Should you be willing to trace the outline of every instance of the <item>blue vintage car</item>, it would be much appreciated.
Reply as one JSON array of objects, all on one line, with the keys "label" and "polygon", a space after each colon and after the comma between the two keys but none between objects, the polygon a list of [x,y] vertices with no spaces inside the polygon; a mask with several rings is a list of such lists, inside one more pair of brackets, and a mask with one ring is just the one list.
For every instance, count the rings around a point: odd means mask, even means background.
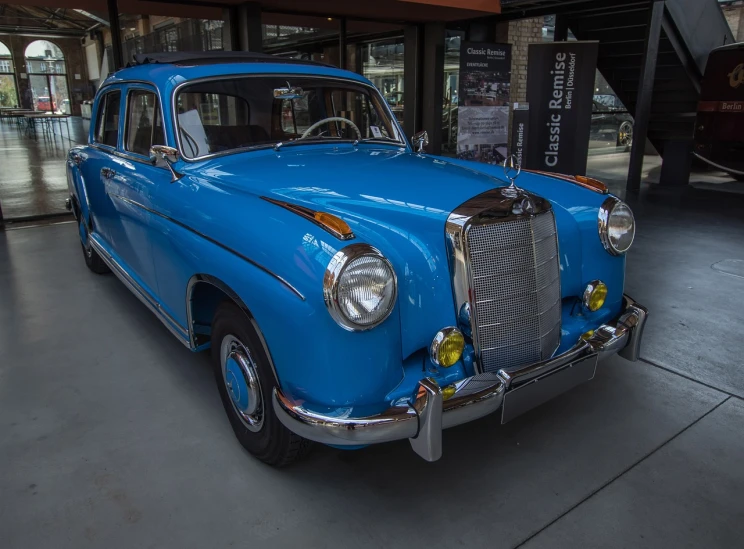
[{"label": "blue vintage car", "polygon": [[109,76],[96,95],[88,145],[71,148],[68,159],[69,205],[76,217],[86,265],[95,273],[113,272],[187,348],[195,352],[211,348],[219,393],[237,438],[250,453],[269,464],[284,465],[306,452],[312,441],[349,449],[407,438],[415,451],[429,461],[440,458],[442,430],[498,411],[505,422],[593,377],[599,358],[617,352],[629,360],[637,359],[647,311],[623,293],[625,257],[636,231],[631,210],[596,180],[536,173],[472,163],[423,154],[426,135],[418,134],[409,143],[381,94],[361,75],[309,62],[250,54],[179,54],[141,55],[133,66]]}]

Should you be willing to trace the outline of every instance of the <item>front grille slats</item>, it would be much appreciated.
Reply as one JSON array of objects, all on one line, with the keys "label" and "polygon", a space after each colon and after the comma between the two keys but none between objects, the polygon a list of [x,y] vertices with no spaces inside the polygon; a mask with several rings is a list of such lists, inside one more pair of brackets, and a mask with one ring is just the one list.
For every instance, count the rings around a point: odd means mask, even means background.
[{"label": "front grille slats", "polygon": [[560,342],[561,307],[559,259],[554,214],[549,210],[536,216],[472,226],[466,233],[466,243],[470,259],[470,282],[474,297],[474,323],[482,371],[488,372],[539,361],[550,357]]}]

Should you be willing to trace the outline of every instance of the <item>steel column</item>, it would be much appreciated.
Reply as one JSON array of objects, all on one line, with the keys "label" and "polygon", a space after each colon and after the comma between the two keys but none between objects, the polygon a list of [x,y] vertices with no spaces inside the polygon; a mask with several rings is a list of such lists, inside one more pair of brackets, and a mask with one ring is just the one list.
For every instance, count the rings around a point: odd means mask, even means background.
[{"label": "steel column", "polygon": [[112,34],[112,45],[113,63],[112,72],[122,69],[123,61],[120,23],[119,22],[118,5],[117,0],[107,0],[108,14],[111,36]]},{"label": "steel column", "polygon": [[565,14],[557,14],[555,19],[554,36],[554,41],[568,41],[568,20]]},{"label": "steel column", "polygon": [[339,26],[339,66],[342,70],[347,68],[347,53],[346,49],[347,45],[347,22],[346,18],[341,18]]},{"label": "steel column", "polygon": [[442,136],[443,93],[444,73],[444,57],[445,27],[444,23],[437,22],[424,24],[424,38],[422,108],[422,116],[423,128],[428,132],[429,140],[428,152],[435,155],[441,154]]},{"label": "steel column", "polygon": [[403,127],[406,134],[409,138],[416,132],[422,129],[422,76],[423,70],[422,66],[423,48],[423,28],[418,25],[407,25],[404,31],[404,116]]},{"label": "steel column", "polygon": [[223,8],[222,12],[223,18],[222,36],[223,42],[223,51],[239,51],[239,46],[237,28],[237,8],[233,6],[231,7]]},{"label": "steel column", "polygon": [[634,134],[630,157],[626,190],[632,192],[640,191],[641,177],[651,112],[654,84],[665,5],[663,0],[654,0],[647,24],[644,49],[645,53],[643,60],[640,74],[639,91],[634,114]]},{"label": "steel column", "polygon": [[237,34],[239,51],[262,52],[262,37],[261,8],[260,4],[253,2],[247,2],[237,7]]}]

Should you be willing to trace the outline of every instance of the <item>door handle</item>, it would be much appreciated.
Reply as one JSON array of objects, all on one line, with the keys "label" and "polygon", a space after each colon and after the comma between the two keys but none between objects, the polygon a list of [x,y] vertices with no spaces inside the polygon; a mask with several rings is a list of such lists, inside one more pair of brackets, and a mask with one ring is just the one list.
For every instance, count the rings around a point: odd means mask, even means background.
[{"label": "door handle", "polygon": [[102,168],[100,172],[102,177],[109,179],[113,177],[116,173],[113,169],[105,167],[103,168]]}]

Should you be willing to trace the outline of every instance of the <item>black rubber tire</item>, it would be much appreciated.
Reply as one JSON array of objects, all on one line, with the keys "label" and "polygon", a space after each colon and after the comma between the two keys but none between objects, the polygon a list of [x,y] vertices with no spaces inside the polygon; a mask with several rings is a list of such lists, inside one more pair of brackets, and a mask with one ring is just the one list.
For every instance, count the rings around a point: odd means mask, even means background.
[{"label": "black rubber tire", "polygon": [[[84,245],[81,239],[81,245],[86,265],[91,271],[97,274],[106,274],[110,273],[110,269],[88,242]],[[78,223],[79,225],[79,231],[81,224],[84,231],[88,234],[81,215],[79,217]]]},{"label": "black rubber tire", "polygon": [[633,129],[632,123],[625,121],[618,127],[617,138],[617,147],[625,147],[629,151],[632,146],[633,138],[632,134],[629,142],[622,143],[621,136],[623,126],[629,126],[632,133]]},{"label": "black rubber tire", "polygon": [[[253,326],[245,314],[234,302],[226,300],[219,305],[214,316],[211,332],[211,349],[214,374],[223,405],[237,439],[248,452],[263,462],[276,467],[283,467],[308,454],[313,443],[293,433],[281,423],[274,412],[272,404],[272,395],[276,382],[268,357]],[[233,406],[224,383],[220,353],[220,348],[223,340],[226,335],[234,335],[247,348],[254,360],[259,377],[263,401],[264,417],[263,424],[259,431],[254,432],[245,427]]]}]

